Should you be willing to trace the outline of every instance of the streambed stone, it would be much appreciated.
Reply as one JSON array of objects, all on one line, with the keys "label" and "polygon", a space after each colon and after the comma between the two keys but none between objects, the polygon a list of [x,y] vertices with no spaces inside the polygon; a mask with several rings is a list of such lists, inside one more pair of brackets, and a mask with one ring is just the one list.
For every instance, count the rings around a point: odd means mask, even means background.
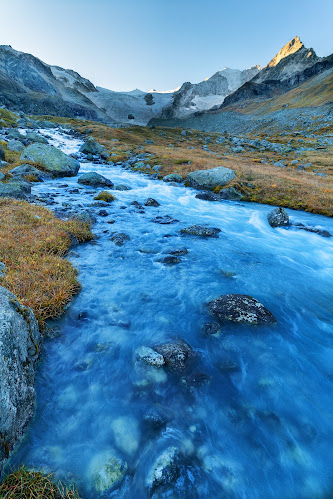
[{"label": "streambed stone", "polygon": [[78,173],[80,166],[79,162],[73,158],[67,155],[59,149],[49,145],[34,143],[24,149],[20,157],[21,161],[31,161],[42,167],[40,168],[56,177],[74,176]]},{"label": "streambed stone", "polygon": [[154,350],[163,356],[165,363],[167,367],[174,371],[181,371],[185,370],[191,358],[195,356],[193,349],[183,340],[178,340],[180,341],[166,343],[164,344],[153,346]]},{"label": "streambed stone", "polygon": [[218,233],[222,232],[221,231],[220,229],[207,226],[203,225],[194,225],[182,229],[181,228],[180,233],[184,234],[197,236],[204,237],[218,237]]},{"label": "streambed stone", "polygon": [[269,310],[268,310],[258,301],[254,298],[248,295],[234,294],[227,294],[221,296],[217,299],[210,302],[208,305],[210,311],[220,322],[229,321],[239,323],[244,323],[256,325],[263,324],[271,324],[276,323],[276,319]]},{"label": "streambed stone", "polygon": [[146,483],[149,488],[153,488],[163,484],[173,483],[178,478],[180,471],[181,451],[176,447],[170,446],[161,454],[158,457],[155,461],[150,471],[146,480]]},{"label": "streambed stone", "polygon": [[276,227],[286,226],[290,224],[288,214],[284,208],[279,207],[272,210],[268,215],[268,223],[269,223],[271,227],[275,228]]},{"label": "streambed stone", "polygon": [[155,367],[159,367],[163,366],[165,362],[163,356],[152,349],[148,347],[142,346],[136,351],[136,355],[139,360],[141,360],[147,364]]},{"label": "streambed stone", "polygon": [[128,467],[127,463],[116,455],[114,451],[100,454],[94,457],[90,465],[90,472],[94,489],[98,493],[103,493],[119,484],[126,475]]},{"label": "streambed stone", "polygon": [[101,175],[96,172],[89,172],[82,174],[78,179],[78,183],[84,185],[88,185],[94,187],[108,187],[112,188],[113,186],[113,182]]}]

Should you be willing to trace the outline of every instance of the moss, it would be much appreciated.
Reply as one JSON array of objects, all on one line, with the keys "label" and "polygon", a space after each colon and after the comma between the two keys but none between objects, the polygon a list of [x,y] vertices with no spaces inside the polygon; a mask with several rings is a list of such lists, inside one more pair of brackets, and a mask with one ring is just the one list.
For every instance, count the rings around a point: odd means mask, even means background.
[{"label": "moss", "polygon": [[108,203],[113,201],[116,199],[112,194],[107,191],[103,191],[98,194],[98,195],[94,197],[94,200],[103,201],[108,202]]}]

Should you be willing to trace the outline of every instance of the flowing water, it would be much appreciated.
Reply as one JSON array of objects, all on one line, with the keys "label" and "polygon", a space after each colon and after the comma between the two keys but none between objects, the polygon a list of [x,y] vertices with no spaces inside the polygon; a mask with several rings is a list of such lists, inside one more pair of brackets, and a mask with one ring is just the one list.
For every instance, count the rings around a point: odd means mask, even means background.
[{"label": "flowing water", "polygon": [[[57,322],[61,332],[59,337],[45,341],[36,381],[37,398],[36,413],[25,438],[13,456],[10,465],[22,463],[55,471],[59,477],[77,481],[84,499],[95,498],[94,475],[112,455],[127,463],[127,474],[114,490],[105,493],[104,497],[255,498],[331,498],[333,473],[332,426],[333,240],[295,229],[271,228],[267,222],[268,206],[232,202],[214,203],[196,199],[194,190],[167,184],[115,166],[82,163],[80,173],[95,171],[109,178],[116,184],[127,184],[132,190],[114,192],[117,198],[107,209],[109,217],[98,216],[93,230],[97,237],[95,242],[82,244],[73,249],[70,259],[78,269],[82,290],[69,306],[64,317]],[[207,302],[225,293],[249,294],[261,301],[277,318],[277,325],[264,327],[232,325],[223,326],[220,335],[204,335],[203,325],[213,321],[207,310]],[[186,340],[197,353],[187,373],[174,373],[165,368],[146,368],[135,357],[139,346],[153,346],[179,338]],[[93,200],[97,189],[77,185],[77,177],[48,181],[33,188],[35,195],[54,194],[55,208],[65,203],[86,208]],[[183,463],[171,484],[150,490],[148,486],[149,473],[156,459],[169,447],[180,449]],[[179,235],[180,228],[197,223],[221,228],[219,239]],[[327,218],[289,210],[292,220],[333,231],[333,221]],[[77,152],[82,141],[48,130],[52,143],[68,153]],[[178,265],[168,266],[159,261],[170,251],[185,246],[189,252]],[[144,214],[129,204],[134,200],[143,203],[148,196],[159,200],[161,207],[146,207]],[[155,431],[145,423],[145,416],[153,411],[166,421]],[[131,239],[119,248],[110,239],[111,232],[125,232]],[[170,226],[151,222],[156,215],[169,215],[180,221]],[[80,193],[68,193],[74,187],[80,187]],[[89,208],[97,213],[101,208]],[[195,383],[198,378],[207,383]]]}]

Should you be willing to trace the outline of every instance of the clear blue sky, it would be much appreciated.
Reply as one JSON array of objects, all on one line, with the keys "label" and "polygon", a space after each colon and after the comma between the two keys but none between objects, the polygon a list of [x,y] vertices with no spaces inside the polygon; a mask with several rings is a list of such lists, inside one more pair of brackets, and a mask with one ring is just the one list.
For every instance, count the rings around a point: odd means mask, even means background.
[{"label": "clear blue sky", "polygon": [[18,50],[31,53],[48,63],[75,70],[91,80],[94,84],[115,90],[130,90],[134,88],[166,90],[175,88],[185,81],[198,82],[225,66],[242,69],[258,64],[265,65],[285,43],[298,34],[306,47],[313,47],[321,57],[333,53],[333,0],[303,0],[299,2],[288,0],[271,1],[265,0],[0,0],[1,15],[0,44],[8,44]]}]

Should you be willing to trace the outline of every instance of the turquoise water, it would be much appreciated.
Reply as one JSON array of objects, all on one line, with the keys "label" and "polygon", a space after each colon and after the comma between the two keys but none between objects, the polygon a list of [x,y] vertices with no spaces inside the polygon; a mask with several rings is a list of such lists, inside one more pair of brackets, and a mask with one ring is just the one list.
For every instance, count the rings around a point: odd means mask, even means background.
[{"label": "turquoise water", "polygon": [[[55,323],[60,329],[60,336],[45,342],[36,382],[37,398],[36,415],[9,465],[23,463],[52,470],[61,478],[77,481],[84,499],[99,497],[94,487],[94,474],[112,454],[127,464],[127,473],[122,481],[103,497],[146,498],[150,497],[311,498],[331,497],[333,473],[332,426],[333,240],[302,231],[271,228],[267,222],[268,206],[232,202],[212,203],[196,199],[194,190],[168,184],[116,167],[82,163],[80,172],[97,171],[117,184],[128,184],[132,190],[114,192],[118,199],[107,208],[109,217],[98,216],[93,228],[97,241],[75,247],[69,258],[78,269],[82,290],[69,306],[64,317]],[[223,326],[219,336],[204,335],[203,325],[212,321],[206,303],[225,293],[249,294],[261,301],[277,318],[277,326],[254,327],[234,325]],[[179,338],[186,340],[197,353],[187,372],[179,374],[161,368],[146,369],[135,357],[139,346],[151,346]],[[44,182],[34,187],[35,194],[54,193],[55,209],[65,203],[86,207],[93,201],[96,189],[87,187],[71,195],[62,184],[77,188],[77,177]],[[147,483],[151,467],[161,453],[171,446],[177,447],[182,454],[182,464],[176,481],[152,491]],[[202,239],[178,234],[180,229],[195,223],[221,228],[220,238]],[[292,220],[333,231],[333,221],[328,218],[289,210]],[[68,153],[77,151],[81,142],[52,131],[52,142]],[[178,265],[166,266],[160,262],[167,252],[185,246],[189,252]],[[167,420],[160,429],[153,431],[144,424],[144,416],[154,410]],[[161,207],[148,207],[141,214],[130,203],[135,200],[143,203],[148,196],[159,200]],[[207,375],[207,383],[192,386],[181,378],[198,372]],[[118,248],[110,239],[111,232],[125,232],[131,238]],[[169,215],[180,221],[171,225],[161,225],[151,222],[156,215]]]}]

